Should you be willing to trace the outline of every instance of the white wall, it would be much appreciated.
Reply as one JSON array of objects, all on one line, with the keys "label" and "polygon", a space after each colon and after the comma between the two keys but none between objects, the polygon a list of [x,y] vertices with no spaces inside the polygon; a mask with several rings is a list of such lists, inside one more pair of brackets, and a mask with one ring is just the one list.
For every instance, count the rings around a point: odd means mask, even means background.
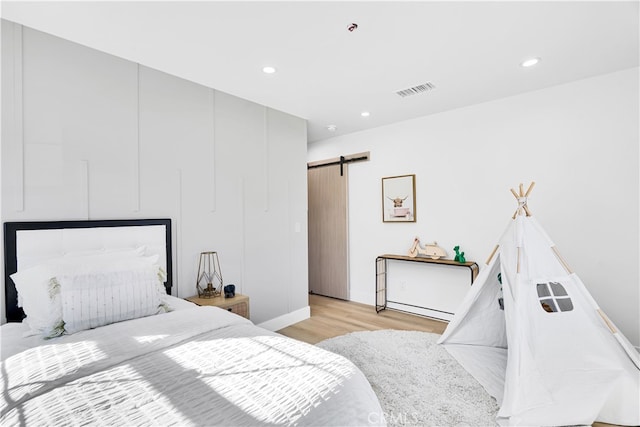
[{"label": "white wall", "polygon": [[[636,346],[640,343],[639,290],[639,72],[636,68],[572,83],[309,144],[308,162],[363,151],[371,151],[371,161],[349,166],[350,275],[352,300],[374,304],[374,260],[377,255],[387,253],[405,254],[416,235],[426,242],[435,240],[453,256],[453,246],[460,245],[467,258],[483,265],[517,206],[509,190],[521,183],[537,182],[529,203],[532,212],[547,231],[568,263],[579,275],[602,308]],[[416,173],[417,189],[417,223],[381,223],[381,177]]]},{"label": "white wall", "polygon": [[306,186],[306,124],[305,120],[24,27],[2,20],[3,123],[2,146],[2,220],[36,220],[170,217],[173,221],[174,296],[193,296],[199,252],[217,250],[225,284],[235,283],[239,292],[250,296],[252,321],[260,323],[308,309]]}]

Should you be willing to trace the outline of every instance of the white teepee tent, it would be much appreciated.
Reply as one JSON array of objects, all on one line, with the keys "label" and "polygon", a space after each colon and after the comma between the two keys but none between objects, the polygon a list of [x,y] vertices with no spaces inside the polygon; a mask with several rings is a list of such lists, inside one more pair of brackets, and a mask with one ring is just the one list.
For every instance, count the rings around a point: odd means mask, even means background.
[{"label": "white teepee tent", "polygon": [[595,421],[625,425],[640,425],[640,358],[638,353],[598,306],[578,276],[570,270],[551,240],[531,214],[527,206],[527,199],[533,187],[533,182],[525,193],[521,184],[519,193],[511,189],[519,204],[515,215],[439,341],[447,350],[500,403],[497,422],[502,425],[534,425],[538,426],[591,424]]}]

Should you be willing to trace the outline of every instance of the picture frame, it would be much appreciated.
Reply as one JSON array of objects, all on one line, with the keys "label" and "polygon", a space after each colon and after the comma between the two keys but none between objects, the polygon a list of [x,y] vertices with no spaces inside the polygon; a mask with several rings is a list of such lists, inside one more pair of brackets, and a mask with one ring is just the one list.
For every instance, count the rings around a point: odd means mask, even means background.
[{"label": "picture frame", "polygon": [[387,177],[382,178],[382,200],[383,222],[416,222],[416,211],[415,174]]}]

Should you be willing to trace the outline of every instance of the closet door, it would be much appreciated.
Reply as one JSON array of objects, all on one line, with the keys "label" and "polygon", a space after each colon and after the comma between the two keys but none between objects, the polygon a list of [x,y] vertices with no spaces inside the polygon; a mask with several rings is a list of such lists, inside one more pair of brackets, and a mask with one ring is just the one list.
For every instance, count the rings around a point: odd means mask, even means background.
[{"label": "closet door", "polygon": [[348,168],[343,164],[341,176],[341,165],[331,165],[308,169],[308,248],[309,270],[309,293],[349,300],[348,252],[348,199],[347,184]]}]

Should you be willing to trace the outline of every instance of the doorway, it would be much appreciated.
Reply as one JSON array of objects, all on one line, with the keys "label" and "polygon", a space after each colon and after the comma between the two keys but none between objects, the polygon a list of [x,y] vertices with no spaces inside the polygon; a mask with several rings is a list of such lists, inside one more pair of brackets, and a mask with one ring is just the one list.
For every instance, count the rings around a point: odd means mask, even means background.
[{"label": "doorway", "polygon": [[309,293],[349,300],[348,263],[348,217],[347,168],[343,168],[342,177],[339,165],[329,165],[308,170],[308,225]]},{"label": "doorway", "polygon": [[308,248],[309,270],[309,293],[316,294],[346,300],[350,298],[349,274],[348,213],[348,164],[356,161],[369,160],[368,152],[308,164]]}]

